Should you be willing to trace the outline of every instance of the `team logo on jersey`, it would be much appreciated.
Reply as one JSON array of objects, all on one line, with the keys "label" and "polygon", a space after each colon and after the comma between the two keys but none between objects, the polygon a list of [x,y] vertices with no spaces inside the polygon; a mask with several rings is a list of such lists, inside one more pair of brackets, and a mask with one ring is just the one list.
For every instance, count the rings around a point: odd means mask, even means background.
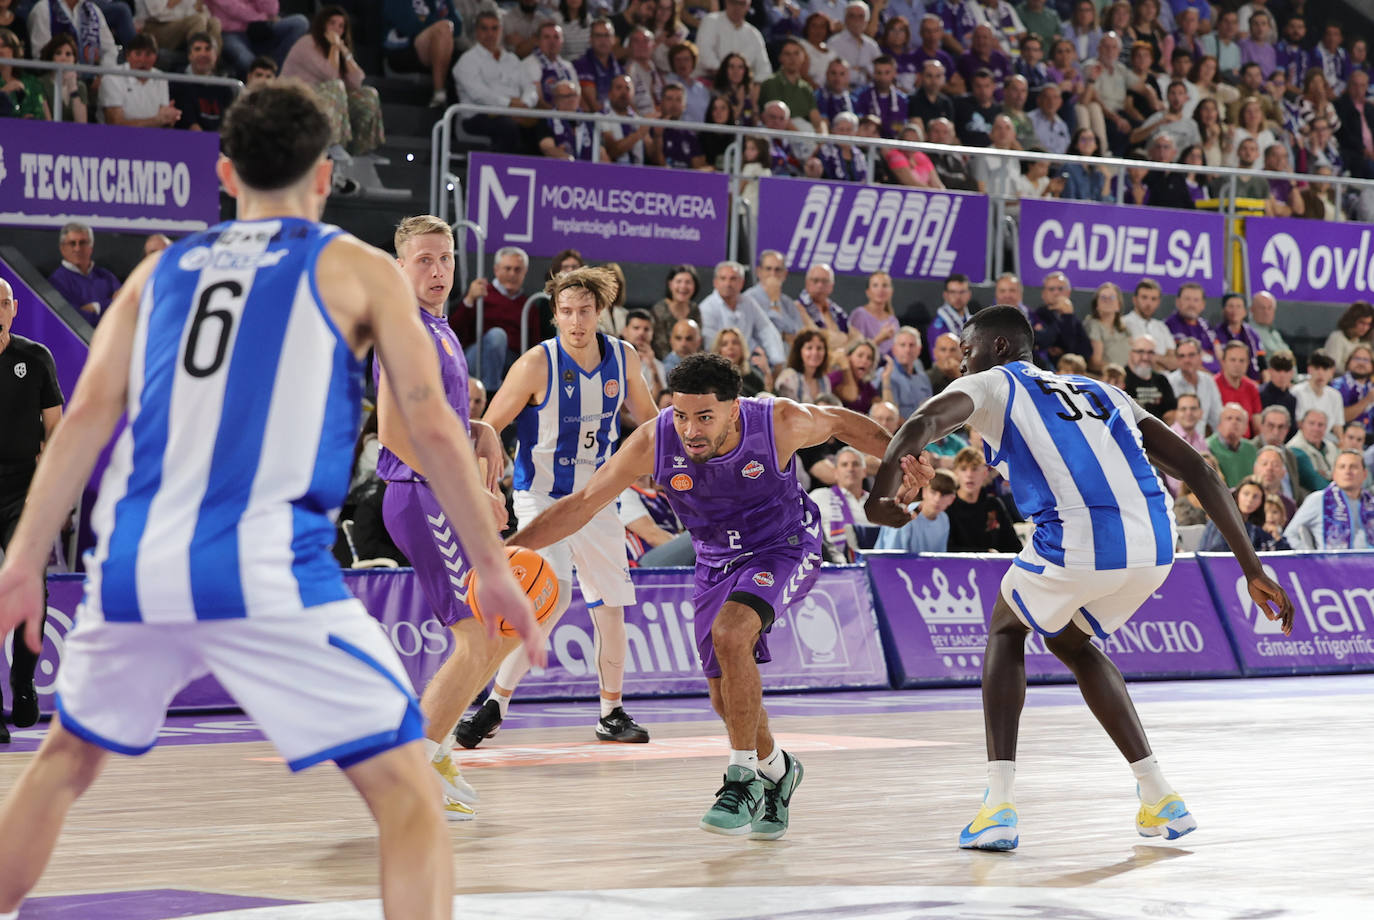
[{"label": "team logo on jersey", "polygon": [[671,478],[670,483],[671,487],[678,491],[686,491],[691,489],[693,485],[693,479],[688,475],[684,473],[675,475]]},{"label": "team logo on jersey", "polygon": [[617,380],[612,379],[605,382],[602,390],[606,398],[615,398],[619,393],[619,384]]},{"label": "team logo on jersey", "polygon": [[764,466],[757,460],[751,460],[741,471],[742,475],[747,479],[754,480],[761,476],[765,470]]},{"label": "team logo on jersey", "polygon": [[673,456],[673,469],[681,469],[686,467],[686,460],[683,456]]},{"label": "team logo on jersey", "polygon": [[575,388],[572,386],[566,386],[564,389],[567,397],[571,398],[573,394]]},{"label": "team logo on jersey", "polygon": [[13,371],[16,377],[22,379],[26,377],[27,371],[26,362],[19,362],[14,365]]},{"label": "team logo on jersey", "polygon": [[563,377],[563,381],[566,383],[572,383],[574,380],[574,373],[570,370],[565,370]]},{"label": "team logo on jersey", "polygon": [[775,582],[774,575],[770,572],[758,572],[753,575],[752,579],[757,586],[767,588],[773,586]]}]

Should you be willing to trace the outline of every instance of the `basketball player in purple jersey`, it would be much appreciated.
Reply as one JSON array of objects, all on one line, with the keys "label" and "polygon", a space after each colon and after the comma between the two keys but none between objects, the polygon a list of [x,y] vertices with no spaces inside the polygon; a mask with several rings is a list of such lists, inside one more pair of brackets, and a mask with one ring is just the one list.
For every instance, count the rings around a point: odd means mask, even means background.
[{"label": "basketball player in purple jersey", "polygon": [[[427,686],[419,704],[428,721],[424,744],[431,763],[441,777],[447,817],[461,821],[473,818],[477,794],[462,777],[451,756],[453,725],[436,718],[435,700],[449,693],[476,695],[487,660],[498,652],[508,653],[519,640],[487,638],[483,626],[471,617],[466,601],[467,555],[450,520],[444,513],[421,471],[390,385],[378,361],[373,368],[377,386],[380,451],[377,468],[379,477],[387,483],[382,512],[390,536],[411,562],[433,615],[453,633],[454,650]],[[434,344],[446,399],[472,440],[478,459],[485,464],[485,484],[492,501],[493,525],[499,533],[507,521],[506,506],[497,489],[505,458],[498,435],[490,425],[470,419],[468,369],[462,348],[445,318],[445,306],[453,286],[455,261],[453,232],[441,218],[423,214],[403,220],[393,236],[396,261],[413,288],[422,323]]]},{"label": "basketball player in purple jersey", "polygon": [[793,456],[798,449],[837,438],[873,456],[882,455],[891,436],[868,417],[837,407],[799,404],[786,399],[740,398],[740,374],[720,355],[697,354],[684,359],[668,376],[674,404],[638,428],[581,489],[551,505],[508,540],[510,544],[541,549],[575,532],[643,474],[665,485],[671,506],[691,534],[697,558],[694,595],[696,640],[713,707],[726,724],[732,750],[723,785],[700,823],[702,830],[725,835],[749,835],[754,839],[777,839],[787,831],[790,800],[804,773],[799,759],[775,746],[763,705],[758,663],[771,660],[765,636],[778,614],[808,591],[819,571],[821,546],[819,511],[797,482]]}]

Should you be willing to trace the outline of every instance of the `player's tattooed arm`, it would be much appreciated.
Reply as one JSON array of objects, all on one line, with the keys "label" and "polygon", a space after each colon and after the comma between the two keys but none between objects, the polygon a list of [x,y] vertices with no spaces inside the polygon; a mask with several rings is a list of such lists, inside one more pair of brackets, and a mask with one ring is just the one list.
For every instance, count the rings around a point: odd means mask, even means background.
[{"label": "player's tattooed arm", "polygon": [[623,443],[620,450],[596,471],[582,489],[560,499],[539,514],[527,525],[506,540],[507,544],[538,550],[564,539],[581,529],[603,508],[615,501],[621,493],[640,477],[653,474],[657,422],[656,417],[639,426]]},{"label": "player's tattooed arm", "polygon": [[[1294,611],[1292,601],[1280,586],[1267,576],[1249,538],[1235,502],[1225,484],[1214,470],[1202,459],[1201,455],[1158,419],[1147,416],[1139,421],[1143,445],[1151,462],[1169,475],[1186,483],[1198,497],[1203,508],[1226,540],[1247,579],[1250,595],[1270,619],[1281,620],[1285,634],[1291,633]],[[1270,606],[1271,602],[1277,609],[1277,615]]]}]

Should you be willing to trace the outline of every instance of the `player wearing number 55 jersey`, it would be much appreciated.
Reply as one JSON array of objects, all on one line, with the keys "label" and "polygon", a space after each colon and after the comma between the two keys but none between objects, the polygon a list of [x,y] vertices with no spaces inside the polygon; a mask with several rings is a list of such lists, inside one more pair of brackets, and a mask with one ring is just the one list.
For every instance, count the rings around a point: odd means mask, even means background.
[{"label": "player wearing number 55 jersey", "polygon": [[[597,332],[597,320],[615,298],[618,282],[608,269],[585,267],[562,273],[547,285],[558,336],[534,346],[514,363],[483,416],[498,431],[515,421],[518,441],[514,466],[514,511],[522,526],[555,501],[581,488],[609,457],[620,437],[620,413],[626,406],[637,424],[655,415],[654,403],[642,376],[637,352],[623,341]],[[608,508],[576,533],[544,551],[560,582],[559,607],[544,623],[550,632],[570,601],[573,566],[593,623],[601,708],[594,735],[601,740],[636,743],[648,741],[648,733],[624,711],[622,696],[627,644],[623,609],[636,599],[623,546],[624,529],[614,508]],[[512,694],[530,666],[523,651],[515,650],[499,665],[491,697],[457,728],[458,741],[470,749],[495,732],[504,717]]]},{"label": "player wearing number 55 jersey", "polygon": [[873,523],[900,524],[902,507],[889,496],[926,446],[967,423],[983,434],[985,458],[1008,478],[1017,507],[1037,524],[1032,542],[1012,561],[993,612],[983,670],[984,713],[988,751],[988,788],[982,809],[960,835],[960,847],[1008,850],[1019,840],[1012,792],[1018,723],[1025,692],[1024,639],[1031,628],[1042,634],[1049,649],[1073,672],[1088,705],[1131,765],[1139,791],[1138,833],[1172,839],[1195,829],[1196,821],[1163,777],[1117,668],[1090,639],[1103,638],[1127,621],[1166,579],[1172,563],[1175,534],[1169,500],[1154,466],[1188,483],[1225,536],[1248,579],[1251,598],[1289,630],[1294,609],[1282,589],[1264,575],[1229,492],[1196,451],[1117,388],[1085,377],[1055,375],[1032,365],[1033,331],[1017,307],[995,306],[975,314],[962,331],[963,376],[913,414],[894,437],[865,508]]},{"label": "player wearing number 55 jersey", "polygon": [[724,783],[699,826],[710,832],[775,840],[787,830],[789,801],[802,776],[800,761],[775,746],[763,706],[757,662],[770,661],[765,636],[777,616],[809,590],[820,563],[821,536],[818,510],[796,480],[795,451],[836,437],[874,456],[884,451],[890,435],[869,418],[838,407],[804,406],[785,399],[741,399],[741,378],[731,363],[719,355],[694,355],[684,359],[668,376],[674,402],[653,420],[640,426],[580,490],[551,505],[509,539],[511,543],[540,549],[580,529],[642,475],[664,484],[670,505],[691,534],[697,559],[694,595],[696,639],[713,706],[726,724],[732,752]]}]

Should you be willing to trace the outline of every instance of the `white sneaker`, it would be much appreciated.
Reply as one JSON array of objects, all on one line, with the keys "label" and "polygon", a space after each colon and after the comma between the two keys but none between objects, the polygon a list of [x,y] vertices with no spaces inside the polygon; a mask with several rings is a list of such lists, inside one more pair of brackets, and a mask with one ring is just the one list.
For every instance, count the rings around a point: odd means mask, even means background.
[{"label": "white sneaker", "polygon": [[446,756],[436,760],[431,761],[431,765],[439,775],[445,796],[450,799],[470,805],[475,805],[479,800],[479,793],[462,777],[460,769],[450,756]]},{"label": "white sneaker", "polygon": [[475,819],[475,810],[468,805],[445,796],[444,811],[446,816],[449,820],[460,821],[469,821]]},{"label": "white sneaker", "polygon": [[448,103],[447,89],[441,88],[434,91],[429,103],[429,107],[446,107]]}]

